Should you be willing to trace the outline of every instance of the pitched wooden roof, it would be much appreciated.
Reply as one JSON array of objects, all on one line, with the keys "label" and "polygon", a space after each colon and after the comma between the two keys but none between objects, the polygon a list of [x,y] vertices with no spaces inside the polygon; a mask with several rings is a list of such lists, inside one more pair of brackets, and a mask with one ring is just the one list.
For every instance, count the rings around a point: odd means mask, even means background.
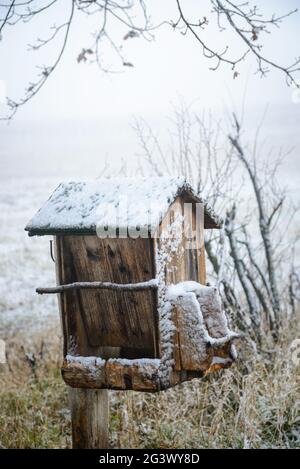
[{"label": "pitched wooden roof", "polygon": [[90,181],[85,181],[61,183],[25,228],[30,236],[37,235],[52,235],[61,233],[84,234],[95,234],[97,227],[106,226],[121,228],[127,228],[139,226],[142,228],[155,229],[176,197],[184,192],[196,201],[204,203],[205,211],[205,228],[219,228],[222,222],[200,197],[196,195],[192,189],[182,177],[153,177],[151,178],[107,178]]}]

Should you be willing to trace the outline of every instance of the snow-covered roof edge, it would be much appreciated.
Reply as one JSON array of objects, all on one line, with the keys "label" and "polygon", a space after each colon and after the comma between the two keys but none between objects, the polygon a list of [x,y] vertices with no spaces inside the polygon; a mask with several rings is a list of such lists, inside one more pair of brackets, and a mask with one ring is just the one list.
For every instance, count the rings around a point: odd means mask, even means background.
[{"label": "snow-covered roof edge", "polygon": [[185,191],[191,195],[191,196],[196,198],[201,204],[202,202],[204,206],[205,224],[205,228],[208,229],[219,229],[221,228],[223,224],[223,220],[221,216],[217,215],[215,211],[208,203],[204,198],[199,195],[198,196],[192,187],[186,180],[183,188],[181,192],[180,190],[176,197]]},{"label": "snow-covered roof edge", "polygon": [[[92,223],[88,219],[86,224],[77,222],[67,225],[66,223],[56,224],[52,222],[46,223],[40,223],[41,215],[47,215],[47,208],[60,188],[64,186],[62,182],[54,191],[42,207],[38,211],[34,217],[28,223],[24,229],[28,232],[29,236],[40,235],[73,234],[87,235],[90,234],[96,235],[96,223]],[[218,229],[222,226],[223,222],[222,218],[220,218],[201,196],[197,195],[190,184],[182,177],[179,178],[169,178],[174,182],[175,179],[178,181],[177,190],[172,194],[172,198],[168,198],[166,206],[161,220],[166,214],[169,208],[178,196],[186,194],[204,205],[205,221],[204,219],[206,229]],[[82,184],[86,184],[83,182],[70,182],[69,185]],[[113,178],[108,180],[112,182],[119,180]],[[158,180],[162,178],[152,178]],[[54,218],[52,212],[52,218]]]}]

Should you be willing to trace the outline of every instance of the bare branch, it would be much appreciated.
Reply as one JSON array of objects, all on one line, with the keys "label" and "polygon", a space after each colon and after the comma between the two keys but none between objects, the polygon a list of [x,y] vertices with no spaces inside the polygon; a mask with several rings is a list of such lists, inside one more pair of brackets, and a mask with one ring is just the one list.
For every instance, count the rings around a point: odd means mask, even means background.
[{"label": "bare branch", "polygon": [[15,2],[15,0],[12,0],[11,4],[8,9],[5,17],[3,20],[1,25],[0,26],[0,36],[1,38],[1,34],[2,30],[7,22],[13,9]]},{"label": "bare branch", "polygon": [[[18,102],[8,99],[8,105],[12,113],[5,119],[11,119],[15,114],[20,106],[24,105],[38,93],[55,70],[60,62],[66,47],[71,26],[74,14],[75,6],[74,0],[71,0],[71,10],[69,18],[67,22],[62,25],[66,28],[61,48],[57,57],[54,63],[50,66],[44,66],[41,71],[39,80],[37,82],[29,84],[25,97]],[[49,6],[56,2],[53,2],[47,6]]]},{"label": "bare branch", "polygon": [[259,226],[264,248],[268,268],[268,272],[271,294],[272,292],[272,303],[276,318],[279,323],[280,305],[280,301],[275,270],[273,251],[271,240],[269,218],[267,215],[265,205],[263,199],[263,187],[259,180],[255,167],[252,167],[245,154],[240,142],[240,125],[236,116],[234,115],[235,128],[236,132],[236,136],[229,135],[229,139],[239,159],[243,164],[247,171],[255,195],[259,217]]},{"label": "bare branch", "polygon": [[[279,70],[285,74],[288,84],[293,84],[299,87],[299,85],[293,75],[300,70],[300,57],[296,59],[293,63],[286,67],[280,65],[264,56],[261,52],[262,46],[255,43],[258,38],[258,34],[262,31],[266,31],[266,25],[272,24],[277,25],[285,18],[297,12],[297,9],[292,11],[285,15],[277,18],[274,16],[269,20],[263,20],[252,19],[255,14],[256,8],[248,13],[243,12],[240,8],[231,2],[225,1],[234,7],[235,11],[230,10],[219,0],[214,0],[219,12],[224,14],[233,30],[235,31],[248,48],[248,52],[250,52],[256,57],[258,64],[258,70],[263,77],[269,70],[268,68],[264,68],[264,64],[273,68]],[[244,30],[238,26],[234,19],[234,18],[238,11],[239,16],[243,18],[250,26],[250,31]],[[251,40],[247,37],[246,33],[251,34]],[[264,26],[257,27],[258,22]]]},{"label": "bare branch", "polygon": [[[55,69],[64,54],[70,28],[75,10],[80,14],[90,17],[96,16],[98,26],[93,35],[93,42],[82,48],[78,56],[78,62],[86,62],[88,58],[97,65],[103,72],[118,73],[125,67],[131,68],[135,65],[124,54],[123,42],[139,38],[149,41],[154,40],[154,32],[166,24],[184,36],[190,34],[195,38],[204,56],[212,63],[210,70],[217,70],[221,64],[229,65],[234,72],[232,78],[238,77],[237,65],[243,61],[250,55],[256,56],[258,64],[258,71],[264,76],[270,68],[279,70],[285,74],[288,83],[298,85],[295,78],[295,74],[300,71],[300,58],[296,59],[291,65],[285,67],[265,57],[262,51],[262,46],[258,40],[263,33],[270,33],[269,27],[279,27],[283,20],[298,11],[294,10],[282,16],[272,15],[271,19],[263,17],[256,6],[252,6],[247,2],[240,4],[227,0],[209,0],[213,8],[208,15],[203,14],[201,19],[188,19],[183,9],[183,1],[175,0],[178,12],[176,21],[165,20],[153,25],[148,10],[150,5],[142,0],[69,0],[72,5],[72,14],[66,22],[58,22],[58,26],[52,26],[50,36],[45,39],[38,38],[36,44],[31,46],[31,50],[38,50],[52,43],[61,31],[65,30],[64,38],[62,47],[58,46],[55,64],[42,66],[39,78],[29,84],[23,98],[17,99],[10,98],[7,102],[10,113],[6,119],[10,119],[21,106],[25,104],[39,92]],[[14,1],[0,3],[5,12],[4,17],[0,19],[0,36],[6,27],[13,27],[20,22],[26,23],[50,11],[57,4],[58,0],[43,1],[38,7],[34,0]],[[231,57],[230,49],[227,45],[223,50],[218,50],[209,44],[206,35],[206,30],[209,23],[209,16],[217,15],[217,34],[226,29],[234,31],[239,36],[239,41],[243,46],[243,52],[237,57]],[[112,59],[117,61],[121,68],[109,65],[102,55],[106,49],[111,52]],[[121,33],[123,39],[121,43],[116,39],[114,24],[127,29]],[[226,28],[222,23],[222,18],[226,19]]]},{"label": "bare branch", "polygon": [[70,284],[60,285],[55,287],[43,288],[37,288],[36,291],[39,294],[54,294],[61,293],[72,290],[85,289],[103,289],[119,291],[134,291],[155,290],[158,288],[158,284],[157,279],[154,279],[144,282],[128,284],[122,284],[107,282],[75,282]]}]

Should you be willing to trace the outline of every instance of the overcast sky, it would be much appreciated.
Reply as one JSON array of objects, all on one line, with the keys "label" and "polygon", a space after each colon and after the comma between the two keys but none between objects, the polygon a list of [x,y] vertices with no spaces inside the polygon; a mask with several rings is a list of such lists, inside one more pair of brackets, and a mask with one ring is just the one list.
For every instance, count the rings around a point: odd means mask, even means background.
[{"label": "overcast sky", "polygon": [[[209,70],[210,62],[204,59],[194,39],[175,32],[166,26],[157,31],[154,42],[146,42],[141,39],[133,39],[124,43],[124,54],[135,66],[116,74],[105,74],[92,64],[77,64],[76,59],[81,49],[89,45],[92,29],[88,19],[76,18],[65,55],[59,67],[39,94],[18,112],[10,124],[0,123],[0,169],[2,177],[58,175],[64,178],[91,176],[100,173],[106,158],[116,169],[124,157],[134,166],[138,151],[136,137],[131,127],[134,117],[141,117],[147,120],[163,138],[169,123],[168,117],[173,106],[181,100],[193,105],[193,110],[201,113],[205,110],[211,110],[216,119],[235,108],[240,111],[246,89],[245,121],[249,134],[253,133],[267,106],[267,112],[262,133],[268,144],[274,146],[274,151],[280,147],[294,149],[282,171],[282,177],[286,179],[294,190],[299,186],[300,114],[300,99],[295,99],[295,91],[286,86],[284,77],[280,72],[271,71],[267,78],[261,79],[255,73],[255,62],[250,60],[238,67],[239,77],[234,80],[232,69],[223,66],[216,72]],[[4,30],[0,48],[0,80],[5,83],[8,95],[15,98],[21,95],[28,82],[36,73],[35,65],[43,63],[56,51],[53,44],[43,56],[27,51],[27,44],[32,43],[37,36],[48,37],[48,27],[68,12],[70,2],[61,1],[51,15],[26,25],[20,25]],[[300,12],[284,22],[281,29],[266,37],[265,54],[282,64],[289,64],[300,52]],[[148,0],[147,3],[154,22],[176,17],[175,0]],[[279,14],[300,6],[300,0],[278,1],[261,0],[257,2],[265,12],[275,11]],[[225,32],[216,36],[216,29],[209,29],[202,35],[214,44],[225,44],[233,39]],[[197,18],[210,13],[209,2],[185,1]],[[121,44],[125,29],[111,25],[117,42]],[[5,112],[4,104],[0,104],[0,112]],[[110,52],[107,48],[106,57],[110,62]]]}]

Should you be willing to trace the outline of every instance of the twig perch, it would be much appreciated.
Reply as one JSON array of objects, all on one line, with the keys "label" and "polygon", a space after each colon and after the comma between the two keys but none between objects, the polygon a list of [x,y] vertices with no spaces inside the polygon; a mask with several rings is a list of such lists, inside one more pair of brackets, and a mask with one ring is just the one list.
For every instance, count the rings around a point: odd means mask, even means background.
[{"label": "twig perch", "polygon": [[68,284],[45,288],[37,288],[36,291],[39,294],[53,294],[62,293],[66,291],[72,290],[85,289],[104,289],[113,290],[132,291],[155,290],[158,288],[158,281],[155,279],[151,279],[151,280],[144,282],[129,284],[122,284],[107,282],[76,282]]}]

